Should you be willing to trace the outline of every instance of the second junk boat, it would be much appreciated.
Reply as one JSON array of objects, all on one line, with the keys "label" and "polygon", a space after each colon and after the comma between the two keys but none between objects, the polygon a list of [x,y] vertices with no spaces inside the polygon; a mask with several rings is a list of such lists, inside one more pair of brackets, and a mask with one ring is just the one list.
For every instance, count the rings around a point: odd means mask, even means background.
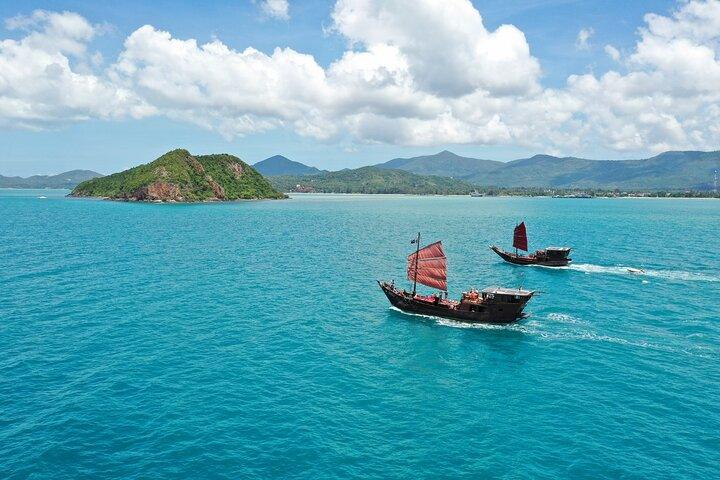
[{"label": "second junk boat", "polygon": [[[535,292],[526,290],[494,287],[479,291],[472,289],[463,293],[459,301],[447,299],[447,260],[440,240],[420,249],[420,234],[410,243],[418,245],[416,251],[407,257],[407,278],[414,283],[411,292],[396,287],[394,282],[378,281],[379,285],[393,306],[405,312],[428,315],[459,320],[464,322],[498,324],[512,323],[524,318],[523,309]],[[417,283],[440,290],[443,294],[421,295],[417,293]]]},{"label": "second junk boat", "polygon": [[573,260],[568,256],[572,248],[566,247],[548,247],[528,255],[522,255],[518,253],[518,250],[528,251],[528,244],[526,227],[523,221],[514,228],[513,245],[515,249],[515,253],[505,251],[494,245],[489,248],[496,253],[507,262],[520,265],[538,265],[552,267],[566,266]]}]

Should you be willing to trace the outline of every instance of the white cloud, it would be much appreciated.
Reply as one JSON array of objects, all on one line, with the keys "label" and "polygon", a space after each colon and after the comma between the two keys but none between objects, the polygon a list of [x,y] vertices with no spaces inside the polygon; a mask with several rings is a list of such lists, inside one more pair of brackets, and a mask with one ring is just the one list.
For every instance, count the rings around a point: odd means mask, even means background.
[{"label": "white cloud", "polygon": [[607,44],[604,48],[605,53],[613,60],[615,61],[619,61],[621,56],[620,51],[616,48],[614,46]]},{"label": "white cloud", "polygon": [[30,32],[23,40],[25,46],[49,53],[61,53],[79,56],[85,52],[86,43],[92,39],[96,33],[95,27],[80,15],[68,12],[59,13],[37,10],[30,15],[19,15],[6,20],[5,25],[10,30],[22,30]]},{"label": "white cloud", "polygon": [[593,28],[584,28],[579,31],[577,36],[575,45],[578,50],[589,50],[591,45],[590,46],[589,40],[595,33]]},{"label": "white cloud", "polygon": [[141,103],[130,90],[120,88],[101,76],[83,71],[87,44],[96,34],[95,27],[75,13],[55,13],[38,10],[29,16],[18,16],[6,21],[6,28],[27,30],[27,35],[19,40],[8,39],[0,41],[0,125],[5,127],[38,129],[55,124],[92,118],[114,118],[128,116],[138,117],[152,112],[152,108]]},{"label": "white cloud", "polygon": [[169,117],[191,121],[206,127],[217,129],[227,137],[261,131],[280,126],[289,126],[303,133],[319,137],[327,135],[322,125],[321,112],[326,106],[325,95],[328,89],[325,72],[310,55],[301,54],[291,49],[275,49],[271,56],[249,47],[241,52],[232,49],[217,40],[201,45],[194,40],[182,40],[173,38],[170,33],[145,25],[134,32],[125,40],[125,48],[110,74],[115,83],[135,92],[147,102]]},{"label": "white cloud", "polygon": [[581,111],[576,114],[586,116],[585,122],[591,129],[587,141],[594,141],[616,150],[644,150],[659,151],[667,149],[702,148],[717,148],[717,133],[720,129],[720,60],[718,56],[720,45],[720,2],[716,0],[684,2],[671,16],[645,15],[646,26],[640,29],[640,38],[628,61],[629,73],[623,74],[611,71],[599,77],[592,75],[571,76],[568,81],[568,92],[582,103]]},{"label": "white cloud", "polygon": [[368,50],[384,45],[396,47],[408,64],[409,70],[418,87],[442,96],[460,96],[482,88],[498,94],[523,94],[537,89],[540,70],[539,62],[531,56],[529,46],[523,33],[513,25],[503,25],[494,31],[488,31],[483,24],[482,17],[469,0],[438,1],[434,0],[337,0],[332,15],[335,30],[351,42]]},{"label": "white cloud", "polygon": [[288,0],[262,0],[261,7],[264,13],[271,17],[283,20],[289,20],[290,17],[289,12],[289,4]]},{"label": "white cloud", "polygon": [[[281,127],[325,141],[431,145],[455,143],[510,144],[547,151],[578,153],[589,147],[631,152],[673,148],[716,148],[720,129],[720,0],[682,2],[670,16],[647,14],[635,48],[622,55],[624,73],[571,75],[564,88],[542,88],[540,62],[532,56],[523,32],[508,24],[488,31],[478,11],[466,0],[338,0],[332,12],[332,30],[347,39],[350,48],[325,68],[312,57],[289,48],[276,48],[270,55],[251,48],[236,50],[217,40],[203,44],[145,25],[127,37],[118,59],[103,59],[89,48],[99,30],[77,14],[42,12],[6,20],[8,28],[25,31],[23,39],[0,41],[0,126],[36,128],[93,118],[107,119],[156,115],[191,122],[230,138]],[[621,59],[619,50],[607,44],[604,51],[617,62]]]}]

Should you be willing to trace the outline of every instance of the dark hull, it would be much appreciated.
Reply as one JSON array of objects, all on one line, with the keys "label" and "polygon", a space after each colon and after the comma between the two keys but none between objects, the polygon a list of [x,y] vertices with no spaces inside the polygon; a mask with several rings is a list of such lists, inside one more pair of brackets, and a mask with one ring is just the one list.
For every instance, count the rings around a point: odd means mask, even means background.
[{"label": "dark hull", "polygon": [[546,259],[539,259],[535,257],[519,255],[501,250],[498,247],[492,246],[491,249],[507,262],[519,265],[537,265],[551,267],[558,267],[567,266],[572,260],[568,258],[554,260]]},{"label": "dark hull", "polygon": [[445,304],[436,304],[414,299],[410,294],[396,289],[388,283],[378,282],[381,288],[393,306],[405,312],[451,319],[471,323],[498,324],[508,324],[516,322],[525,317],[523,310],[526,303],[494,303],[477,306],[478,311],[472,311],[453,308]]}]

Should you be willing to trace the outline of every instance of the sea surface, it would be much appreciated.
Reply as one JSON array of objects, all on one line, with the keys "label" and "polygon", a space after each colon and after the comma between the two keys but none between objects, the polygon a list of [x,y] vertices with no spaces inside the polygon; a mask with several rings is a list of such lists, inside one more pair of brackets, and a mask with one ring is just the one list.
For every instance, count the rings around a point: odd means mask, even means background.
[{"label": "sea surface", "polygon": [[[66,191],[0,190],[0,479],[372,479],[500,478],[715,479],[720,477],[720,200],[495,198],[330,195],[298,195],[288,200],[188,205],[161,205],[64,198]],[[450,293],[454,298],[470,287],[519,286],[540,291],[528,306],[529,319],[508,327],[473,326],[440,319],[407,315],[391,309],[375,279],[393,279],[402,285],[411,238],[420,230],[424,243],[442,239],[448,256]],[[487,246],[494,243],[509,249],[514,225],[526,221],[531,249],[551,245],[572,245],[574,264],[567,269],[505,265]]]}]

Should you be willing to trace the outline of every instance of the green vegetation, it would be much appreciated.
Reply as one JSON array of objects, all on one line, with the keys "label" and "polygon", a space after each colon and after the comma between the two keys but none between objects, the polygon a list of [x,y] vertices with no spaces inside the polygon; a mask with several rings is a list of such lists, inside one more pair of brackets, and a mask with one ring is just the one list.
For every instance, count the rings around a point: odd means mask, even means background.
[{"label": "green vegetation", "polygon": [[480,196],[567,197],[650,197],[719,198],[720,194],[709,190],[702,191],[694,190],[600,189],[519,187],[474,186],[467,182],[444,177],[416,175],[397,170],[379,169],[372,167],[363,167],[358,169],[324,173],[319,175],[285,176],[268,177],[269,181],[279,190],[286,192],[347,193],[377,194],[466,195],[473,191]]},{"label": "green vegetation", "polygon": [[293,176],[277,176],[268,178],[277,189],[286,192],[296,191],[304,192],[384,194],[437,194],[441,195],[456,194],[469,194],[473,189],[472,185],[466,182],[449,178],[436,176],[425,176],[399,170],[385,169],[374,167],[364,167],[356,169],[350,169],[313,175]]},{"label": "green vegetation", "polygon": [[253,166],[257,171],[266,176],[270,176],[289,175],[293,176],[298,175],[309,175],[322,173],[322,171],[314,167],[308,166],[299,162],[293,161],[281,155],[276,155],[256,163]]},{"label": "green vegetation", "polygon": [[482,196],[511,196],[534,197],[570,197],[593,198],[597,197],[608,198],[638,197],[647,198],[720,198],[720,193],[710,190],[677,190],[617,189],[593,189],[559,188],[521,187],[487,187],[479,186],[473,191]]},{"label": "green vegetation", "polygon": [[720,152],[667,152],[651,158],[639,160],[589,160],[571,157],[560,158],[546,155],[537,155],[531,158],[510,162],[500,169],[488,172],[483,172],[466,179],[474,183],[485,185],[536,187],[549,187],[610,190],[614,189],[629,190],[709,190],[712,186],[714,170],[720,169]]},{"label": "green vegetation", "polygon": [[8,177],[0,175],[0,188],[14,188],[37,189],[43,189],[47,188],[54,189],[70,189],[84,181],[102,176],[102,175],[96,172],[87,170],[74,170],[55,175],[35,175],[27,178],[17,177]]},{"label": "green vegetation", "polygon": [[463,157],[445,151],[434,155],[396,159],[377,166],[381,168],[394,168],[418,174],[431,174],[461,179],[476,185],[489,186],[532,188],[600,189],[605,190],[619,189],[648,190],[692,190],[696,191],[711,190],[714,186],[714,172],[720,169],[720,152],[700,152],[696,151],[666,152],[651,158],[636,160],[591,160],[573,157],[556,157],[548,155],[536,155],[530,158],[516,160],[504,163]]},{"label": "green vegetation", "polygon": [[[254,168],[231,155],[193,156],[185,150],[174,150],[147,164],[105,177],[83,182],[70,194],[76,196],[91,196],[132,200],[169,201],[192,201],[264,198],[282,198],[280,191],[293,192],[442,195],[466,195],[473,191],[489,196],[676,197],[719,197],[714,191],[714,172],[720,169],[720,152],[666,152],[650,159],[610,161],[541,155],[505,163],[459,156],[447,151],[428,156],[395,159],[380,165],[330,172],[318,170],[278,155],[255,164],[267,171],[267,180]],[[0,187],[13,186],[18,188],[69,187],[84,175],[88,178],[100,175],[90,171],[74,171],[54,176],[37,176],[26,179],[0,176]]]},{"label": "green vegetation", "polygon": [[397,169],[407,171],[421,175],[433,175],[451,177],[458,179],[466,179],[484,172],[489,172],[500,168],[506,165],[501,161],[486,160],[460,156],[447,150],[436,154],[407,158],[397,158],[375,166],[379,168]]},{"label": "green vegetation", "polygon": [[236,157],[226,154],[192,156],[187,150],[179,149],[168,152],[152,162],[104,177],[98,178],[81,183],[72,191],[71,196],[86,196],[130,200],[195,202],[195,201],[275,198],[284,198],[283,194],[274,189],[266,179],[250,166]]}]

